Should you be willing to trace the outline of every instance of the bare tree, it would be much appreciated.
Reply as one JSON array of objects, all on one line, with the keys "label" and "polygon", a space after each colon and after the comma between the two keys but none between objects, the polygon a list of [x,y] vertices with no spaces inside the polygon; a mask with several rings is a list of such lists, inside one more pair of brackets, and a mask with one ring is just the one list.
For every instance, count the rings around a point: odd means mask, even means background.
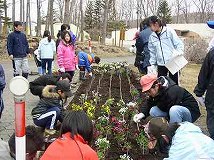
[{"label": "bare tree", "polygon": [[8,22],[7,9],[7,2],[8,1],[4,0],[3,4],[4,12],[4,18],[5,16],[4,23],[3,32],[3,36],[6,36],[7,34]]},{"label": "bare tree", "polygon": [[70,7],[70,0],[65,0],[65,6],[64,15],[64,19],[63,23],[70,24],[69,19],[69,15],[70,15],[69,11]]},{"label": "bare tree", "polygon": [[81,38],[81,42],[83,42],[84,38],[84,34],[83,30],[84,26],[84,20],[83,7],[83,0],[80,0],[80,9],[81,21],[80,30]]},{"label": "bare tree", "polygon": [[63,12],[64,4],[64,0],[55,0],[55,3],[57,7],[59,15],[58,16],[59,19],[62,24],[63,22]]},{"label": "bare tree", "polygon": [[40,36],[41,38],[41,0],[37,0],[37,26],[36,31],[37,29],[36,34],[39,38]]},{"label": "bare tree", "polygon": [[157,10],[159,5],[159,1],[161,0],[148,0],[148,5],[150,10],[153,15],[157,15]]},{"label": "bare tree", "polygon": [[15,0],[13,0],[12,3],[12,20],[14,23],[15,19]]},{"label": "bare tree", "polygon": [[48,7],[46,19],[45,30],[49,30],[50,26],[50,17],[49,19],[50,15],[50,1],[52,0],[48,0]]},{"label": "bare tree", "polygon": [[49,19],[51,32],[51,36],[54,37],[54,32],[53,19],[53,6],[54,0],[51,0],[50,3],[50,14]]},{"label": "bare tree", "polygon": [[183,4],[183,8],[182,6],[181,11],[183,12],[185,23],[189,23],[189,16],[188,16],[190,12],[190,8],[191,2],[190,4],[189,0],[184,0]]},{"label": "bare tree", "polygon": [[109,0],[105,0],[104,9],[104,17],[103,24],[102,33],[101,44],[105,44],[106,34],[107,27],[108,17],[109,4]]},{"label": "bare tree", "polygon": [[20,0],[20,20],[22,23],[23,19],[23,9],[24,3],[23,5],[23,0]]},{"label": "bare tree", "polygon": [[30,26],[31,23],[30,18],[31,20],[30,15],[30,0],[27,0],[26,14],[26,35],[28,35],[29,34],[29,30],[30,28],[30,35],[32,35],[31,28],[31,24]]},{"label": "bare tree", "polygon": [[69,14],[70,12],[69,19],[70,24],[72,22],[73,24],[73,13],[76,2],[76,0],[71,0],[70,5],[70,7]]},{"label": "bare tree", "polygon": [[182,4],[184,0],[177,0],[175,1],[176,13],[176,23],[179,23],[180,12],[182,7]]}]

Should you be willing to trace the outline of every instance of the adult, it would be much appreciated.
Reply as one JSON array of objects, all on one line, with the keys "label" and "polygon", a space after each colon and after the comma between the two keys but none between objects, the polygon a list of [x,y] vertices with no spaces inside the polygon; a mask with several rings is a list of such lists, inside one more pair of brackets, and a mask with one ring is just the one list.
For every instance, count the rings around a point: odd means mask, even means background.
[{"label": "adult", "polygon": [[[206,121],[208,130],[212,139],[214,139],[214,101],[213,97],[214,93],[214,47],[212,47],[209,51],[205,58],[200,70],[200,72],[198,76],[198,83],[195,88],[194,91],[197,97],[196,98],[200,104],[202,106],[206,106],[207,115],[207,119]],[[214,21],[212,21],[213,25],[209,27],[212,27],[214,30]],[[205,93],[206,92],[205,98],[204,100],[203,96]]]},{"label": "adult", "polygon": [[151,29],[153,32],[149,38],[148,47],[150,54],[150,59],[149,61],[151,65],[147,68],[149,73],[154,73],[154,71],[157,66],[158,76],[165,76],[169,75],[170,79],[171,78],[177,85],[179,81],[178,72],[173,75],[169,72],[169,71],[165,66],[173,57],[181,55],[184,53],[184,45],[180,38],[177,35],[174,29],[171,28],[166,26],[165,25],[157,16],[153,16],[149,17],[149,25]]},{"label": "adult", "polygon": [[54,58],[54,55],[56,51],[56,46],[54,40],[51,39],[50,31],[46,30],[45,32],[44,30],[43,38],[39,43],[38,52],[40,56],[42,69],[42,73],[43,75],[46,74],[46,67],[47,65],[48,74],[52,75],[52,62]]},{"label": "adult", "polygon": [[87,70],[89,76],[92,76],[92,72],[91,65],[93,63],[99,64],[100,60],[100,58],[96,56],[93,55],[95,54],[87,54],[86,52],[82,51],[83,50],[79,47],[80,48],[76,49],[80,51],[77,51],[78,63],[78,67],[80,70],[80,74],[79,78],[80,80],[84,80],[85,78],[85,71]]},{"label": "adult", "polygon": [[57,76],[47,75],[43,75],[37,78],[33,81],[32,80],[29,84],[30,86],[30,90],[33,95],[38,96],[41,98],[42,96],[42,92],[44,88],[48,85],[56,85],[57,82],[61,80],[68,80],[66,81],[71,82],[72,78],[71,77],[68,73],[63,73]]},{"label": "adult", "polygon": [[59,44],[57,48],[57,62],[59,67],[59,71],[62,73],[69,73],[72,78],[73,78],[74,74],[76,69],[77,61],[75,53],[75,48],[71,38],[72,38],[69,32],[67,31],[63,31],[62,35],[62,39]]},{"label": "adult", "polygon": [[[92,140],[93,134],[93,127],[92,122],[89,118],[84,111],[70,111],[65,117],[62,124],[61,133],[61,137],[54,141],[47,149],[41,158],[41,160],[54,160],[65,159],[84,160],[98,160],[98,158],[97,154],[89,145]],[[63,153],[62,155],[62,151],[63,149]]]},{"label": "adult", "polygon": [[164,158],[164,160],[182,160],[211,159],[209,160],[214,159],[214,141],[210,138],[208,136],[204,135],[200,128],[190,122],[174,123],[169,124],[164,118],[153,118],[148,122],[146,132],[147,133],[150,140],[149,144],[149,148],[154,148],[154,146],[158,143],[162,141],[162,145],[159,145],[160,149],[165,148],[169,148],[168,157],[169,158]]},{"label": "adult", "polygon": [[141,77],[140,83],[142,87],[142,92],[148,95],[149,97],[147,101],[148,105],[148,106],[143,108],[143,112],[147,117],[149,114],[153,117],[168,117],[170,122],[170,123],[187,121],[190,122],[194,122],[199,118],[200,114],[200,112],[198,104],[194,97],[185,89],[175,84],[174,80],[173,82],[169,77],[160,76],[162,77],[157,78],[157,76],[152,74],[148,74],[146,75]]},{"label": "adult", "polygon": [[16,21],[14,23],[14,32],[13,32],[8,35],[7,42],[7,48],[9,56],[11,60],[14,60],[16,73],[15,76],[21,75],[26,78],[28,78],[29,70],[29,68],[27,56],[31,57],[31,56],[27,39],[25,34],[23,33],[22,32],[23,29],[22,22]]},{"label": "adult", "polygon": [[139,35],[136,39],[136,43],[135,44],[137,51],[136,50],[135,66],[139,68],[137,69],[141,72],[140,73],[146,74],[147,72],[147,67],[150,66],[149,60],[150,58],[148,47],[148,44],[149,38],[152,32],[149,26],[148,22],[148,18],[147,18],[143,20],[140,25],[140,31]]},{"label": "adult", "polygon": [[2,113],[4,109],[3,95],[3,91],[5,87],[6,83],[5,79],[5,75],[4,70],[2,65],[0,63],[0,118],[1,120]]},{"label": "adult", "polygon": [[72,96],[72,93],[70,89],[70,85],[68,81],[66,80],[61,80],[56,83],[56,86],[52,85],[48,85],[43,89],[42,93],[42,97],[36,107],[32,109],[32,110],[31,114],[33,118],[34,124],[40,127],[45,128],[46,133],[50,133],[51,134],[55,132],[55,127],[58,121],[62,123],[63,117],[62,113],[63,109],[62,104],[62,100]]}]

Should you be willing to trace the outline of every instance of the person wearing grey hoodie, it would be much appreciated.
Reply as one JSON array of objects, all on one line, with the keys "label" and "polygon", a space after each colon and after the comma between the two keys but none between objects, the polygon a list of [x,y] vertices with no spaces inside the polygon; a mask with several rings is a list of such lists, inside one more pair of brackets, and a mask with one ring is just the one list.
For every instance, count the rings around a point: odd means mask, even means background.
[{"label": "person wearing grey hoodie", "polygon": [[52,62],[54,58],[54,55],[56,51],[56,46],[55,42],[51,38],[50,32],[47,30],[45,31],[44,32],[43,39],[40,41],[38,49],[39,54],[41,59],[42,73],[43,75],[46,74],[46,64],[47,66],[48,74],[51,75],[52,73]]}]

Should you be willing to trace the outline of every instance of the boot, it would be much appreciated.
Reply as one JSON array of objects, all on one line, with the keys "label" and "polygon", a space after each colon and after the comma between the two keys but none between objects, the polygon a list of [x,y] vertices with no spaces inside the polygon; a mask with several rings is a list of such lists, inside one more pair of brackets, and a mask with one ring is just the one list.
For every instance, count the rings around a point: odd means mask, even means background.
[{"label": "boot", "polygon": [[27,73],[22,73],[22,76],[27,79],[29,74]]},{"label": "boot", "polygon": [[79,79],[82,80],[86,80],[85,73],[85,71],[80,71],[79,75]]}]

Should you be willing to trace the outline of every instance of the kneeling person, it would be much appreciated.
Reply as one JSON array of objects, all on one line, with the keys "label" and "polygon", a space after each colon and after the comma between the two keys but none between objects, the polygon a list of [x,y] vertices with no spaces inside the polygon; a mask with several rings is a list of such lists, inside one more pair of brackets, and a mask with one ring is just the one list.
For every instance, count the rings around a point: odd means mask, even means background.
[{"label": "kneeling person", "polygon": [[52,85],[48,85],[43,89],[42,93],[42,97],[37,105],[32,111],[33,120],[35,125],[42,127],[46,129],[55,129],[55,126],[58,120],[61,122],[62,122],[62,103],[61,105],[62,100],[72,96],[72,93],[70,89],[70,85],[68,81],[66,80],[61,80],[56,83],[56,86]]}]

